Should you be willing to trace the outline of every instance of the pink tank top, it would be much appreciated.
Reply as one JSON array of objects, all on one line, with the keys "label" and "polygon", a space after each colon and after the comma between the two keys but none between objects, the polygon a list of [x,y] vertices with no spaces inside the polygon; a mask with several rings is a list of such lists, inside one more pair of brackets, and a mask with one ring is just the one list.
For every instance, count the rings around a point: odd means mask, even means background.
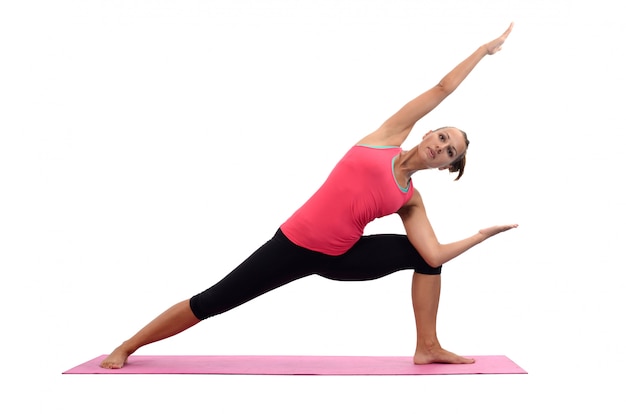
[{"label": "pink tank top", "polygon": [[376,219],[396,212],[412,197],[413,189],[411,181],[405,189],[399,186],[393,172],[394,161],[402,149],[398,147],[376,147],[357,145],[350,149],[334,168],[324,183],[312,197],[285,222],[280,227],[284,235],[297,245],[315,251],[334,256],[341,255],[351,248],[362,236],[366,225]]}]

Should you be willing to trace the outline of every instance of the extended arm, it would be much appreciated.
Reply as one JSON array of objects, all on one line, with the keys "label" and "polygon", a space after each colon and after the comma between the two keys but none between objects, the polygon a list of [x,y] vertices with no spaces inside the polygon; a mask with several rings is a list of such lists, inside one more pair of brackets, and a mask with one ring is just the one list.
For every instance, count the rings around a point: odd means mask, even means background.
[{"label": "extended arm", "polygon": [[379,145],[400,145],[405,141],[416,122],[435,108],[448,96],[454,91],[485,56],[494,54],[499,50],[513,28],[512,22],[507,30],[499,37],[481,46],[474,52],[443,77],[439,83],[409,102],[382,124],[380,128],[359,142],[362,144]]},{"label": "extended arm", "polygon": [[467,238],[454,242],[446,244],[440,244],[428,219],[421,197],[417,191],[415,191],[412,198],[409,203],[400,209],[398,213],[403,221],[409,240],[424,259],[430,266],[437,267],[456,257],[490,237],[500,233],[517,227],[517,224],[503,225],[486,228]]}]

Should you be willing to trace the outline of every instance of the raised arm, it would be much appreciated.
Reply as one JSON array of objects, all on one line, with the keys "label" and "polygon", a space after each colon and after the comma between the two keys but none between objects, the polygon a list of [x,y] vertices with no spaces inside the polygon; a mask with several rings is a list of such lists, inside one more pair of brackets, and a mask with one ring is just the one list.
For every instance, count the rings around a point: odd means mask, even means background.
[{"label": "raised arm", "polygon": [[497,234],[517,227],[517,224],[500,225],[482,229],[475,234],[467,238],[454,242],[446,244],[440,244],[428,219],[420,194],[415,190],[412,199],[404,206],[398,212],[403,222],[409,239],[412,244],[428,264],[433,267],[437,267],[447,262],[487,239]]},{"label": "raised arm", "polygon": [[497,38],[481,46],[442,78],[439,83],[409,102],[382,124],[380,128],[360,141],[359,144],[382,145],[400,145],[405,141],[416,122],[435,108],[448,96],[454,91],[484,57],[495,53],[500,50],[504,42],[513,28],[512,22],[505,32]]}]

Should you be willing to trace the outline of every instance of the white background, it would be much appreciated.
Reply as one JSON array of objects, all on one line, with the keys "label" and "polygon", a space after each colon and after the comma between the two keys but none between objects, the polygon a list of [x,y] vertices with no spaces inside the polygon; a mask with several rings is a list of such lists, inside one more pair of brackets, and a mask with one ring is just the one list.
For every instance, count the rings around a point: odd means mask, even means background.
[{"label": "white background", "polygon": [[[15,1],[0,4],[0,246],[3,402],[14,413],[247,412],[508,412],[625,412],[621,386],[626,356],[622,336],[625,286],[622,264],[624,224],[624,28],[618,2],[549,0],[417,1],[382,0],[344,1],[231,0],[215,1]],[[530,375],[388,377],[71,376],[61,372],[111,350],[165,308],[212,285],[273,234],[278,226],[315,190],[348,147],[375,128],[407,101],[431,86],[481,44],[500,35],[512,20],[517,25],[499,54],[484,59],[461,87],[431,114],[419,122],[405,146],[416,145],[427,130],[450,124],[466,130],[471,141],[466,175],[457,183],[446,173],[427,171],[414,176],[441,242],[465,237],[490,224],[517,222],[521,227],[484,243],[445,266],[439,325],[442,345],[464,355],[505,354],[527,370]],[[138,354],[413,355],[414,333],[410,299],[410,271],[366,283],[340,283],[312,277],[288,285],[166,341],[143,348]],[[373,222],[367,232],[402,232],[400,220],[394,216]]]}]

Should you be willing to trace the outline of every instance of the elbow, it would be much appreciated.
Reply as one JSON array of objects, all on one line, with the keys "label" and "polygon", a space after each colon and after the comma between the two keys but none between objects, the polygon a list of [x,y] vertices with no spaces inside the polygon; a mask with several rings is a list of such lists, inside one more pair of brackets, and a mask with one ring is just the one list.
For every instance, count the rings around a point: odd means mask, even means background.
[{"label": "elbow", "polygon": [[435,87],[443,97],[442,99],[450,95],[455,90],[458,85],[454,85],[453,83],[444,78]]},{"label": "elbow", "polygon": [[445,262],[441,246],[436,240],[427,243],[419,240],[414,237],[408,236],[411,243],[415,249],[427,265],[433,268],[437,268],[443,265]]},{"label": "elbow", "polygon": [[440,255],[436,254],[436,252],[432,251],[424,254],[422,254],[422,257],[426,263],[430,266],[434,268],[437,268],[443,265],[444,263]]}]

